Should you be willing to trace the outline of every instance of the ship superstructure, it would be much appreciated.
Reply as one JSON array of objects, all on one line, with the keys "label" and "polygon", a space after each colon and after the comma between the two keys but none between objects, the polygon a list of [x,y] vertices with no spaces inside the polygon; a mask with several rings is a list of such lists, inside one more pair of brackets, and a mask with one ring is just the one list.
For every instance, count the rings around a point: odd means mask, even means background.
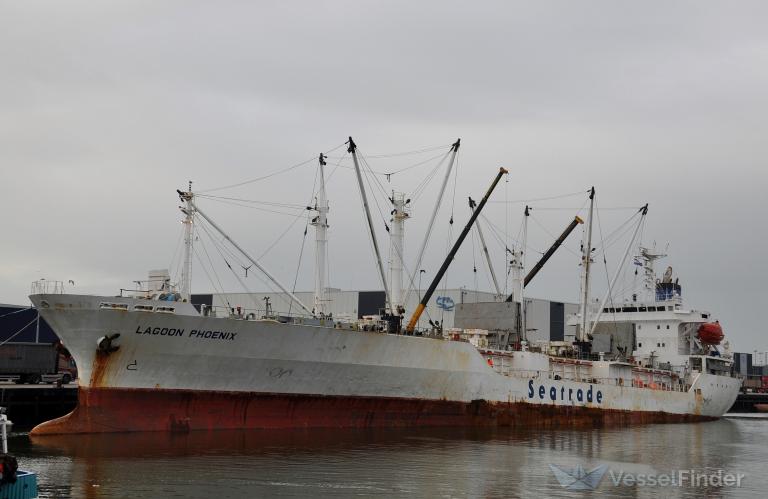
[{"label": "ship superstructure", "polygon": [[679,278],[674,278],[672,266],[667,267],[662,277],[656,275],[654,262],[668,255],[641,246],[633,263],[642,270],[642,286],[628,301],[620,303],[607,303],[601,308],[591,307],[594,334],[592,348],[606,356],[628,360],[639,368],[667,372],[679,379],[690,379],[692,373],[705,372],[722,376],[730,376],[732,361],[729,342],[723,342],[724,336],[719,321],[714,320],[710,312],[689,308],[684,304]]}]

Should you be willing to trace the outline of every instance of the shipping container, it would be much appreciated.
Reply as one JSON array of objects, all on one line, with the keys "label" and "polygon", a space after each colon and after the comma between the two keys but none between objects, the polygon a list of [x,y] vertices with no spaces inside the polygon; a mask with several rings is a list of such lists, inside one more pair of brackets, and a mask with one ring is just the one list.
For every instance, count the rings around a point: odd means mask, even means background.
[{"label": "shipping container", "polygon": [[36,384],[42,381],[52,382],[61,379],[62,383],[68,383],[76,378],[76,371],[74,367],[74,363],[66,350],[60,344],[47,343],[7,343],[0,346],[0,378],[14,381],[18,383],[27,383]]},{"label": "shipping container", "polygon": [[762,380],[759,378],[749,377],[751,378],[746,378],[743,383],[743,387],[745,388],[754,389],[758,389],[762,388]]},{"label": "shipping container", "polygon": [[754,352],[753,357],[753,366],[759,366],[761,367],[768,366],[768,352]]},{"label": "shipping container", "polygon": [[756,374],[760,375],[763,373],[756,373],[753,364],[753,357],[752,353],[734,353],[734,372],[743,376],[755,375]]},{"label": "shipping container", "polygon": [[0,305],[0,379],[20,383],[39,383],[40,381],[53,382],[60,380],[66,384],[77,377],[75,365],[69,353],[61,344],[58,338],[45,320],[41,318],[35,308],[10,305]]}]

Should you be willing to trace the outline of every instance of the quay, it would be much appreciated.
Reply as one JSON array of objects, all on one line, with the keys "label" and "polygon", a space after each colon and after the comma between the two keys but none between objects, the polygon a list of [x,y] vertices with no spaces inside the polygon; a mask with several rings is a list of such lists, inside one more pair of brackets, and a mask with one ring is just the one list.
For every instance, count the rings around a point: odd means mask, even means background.
[{"label": "quay", "polygon": [[768,393],[739,393],[738,397],[729,411],[729,412],[740,413],[754,413],[759,412],[755,406],[757,404],[768,404]]},{"label": "quay", "polygon": [[13,430],[18,431],[28,430],[42,422],[62,416],[72,411],[77,406],[77,383],[71,383],[58,387],[54,385],[30,385],[0,384],[0,407],[6,407],[8,418],[14,423]]}]

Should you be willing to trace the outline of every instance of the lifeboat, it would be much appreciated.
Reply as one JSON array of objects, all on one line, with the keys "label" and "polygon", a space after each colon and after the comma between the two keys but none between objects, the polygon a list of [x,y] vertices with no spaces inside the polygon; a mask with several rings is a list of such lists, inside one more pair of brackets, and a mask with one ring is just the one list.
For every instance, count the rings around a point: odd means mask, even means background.
[{"label": "lifeboat", "polygon": [[698,330],[697,335],[701,342],[705,344],[716,345],[720,344],[724,337],[724,333],[718,321],[713,323],[705,323],[700,326]]}]

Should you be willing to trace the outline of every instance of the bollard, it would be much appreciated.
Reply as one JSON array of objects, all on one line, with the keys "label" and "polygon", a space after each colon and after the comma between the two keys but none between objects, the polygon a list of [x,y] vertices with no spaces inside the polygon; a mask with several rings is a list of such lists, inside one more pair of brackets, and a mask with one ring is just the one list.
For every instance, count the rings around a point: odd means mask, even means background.
[{"label": "bollard", "polygon": [[0,406],[0,432],[2,440],[2,451],[4,454],[8,454],[7,438],[9,430],[6,428],[14,425],[11,421],[7,419],[6,408]]}]

